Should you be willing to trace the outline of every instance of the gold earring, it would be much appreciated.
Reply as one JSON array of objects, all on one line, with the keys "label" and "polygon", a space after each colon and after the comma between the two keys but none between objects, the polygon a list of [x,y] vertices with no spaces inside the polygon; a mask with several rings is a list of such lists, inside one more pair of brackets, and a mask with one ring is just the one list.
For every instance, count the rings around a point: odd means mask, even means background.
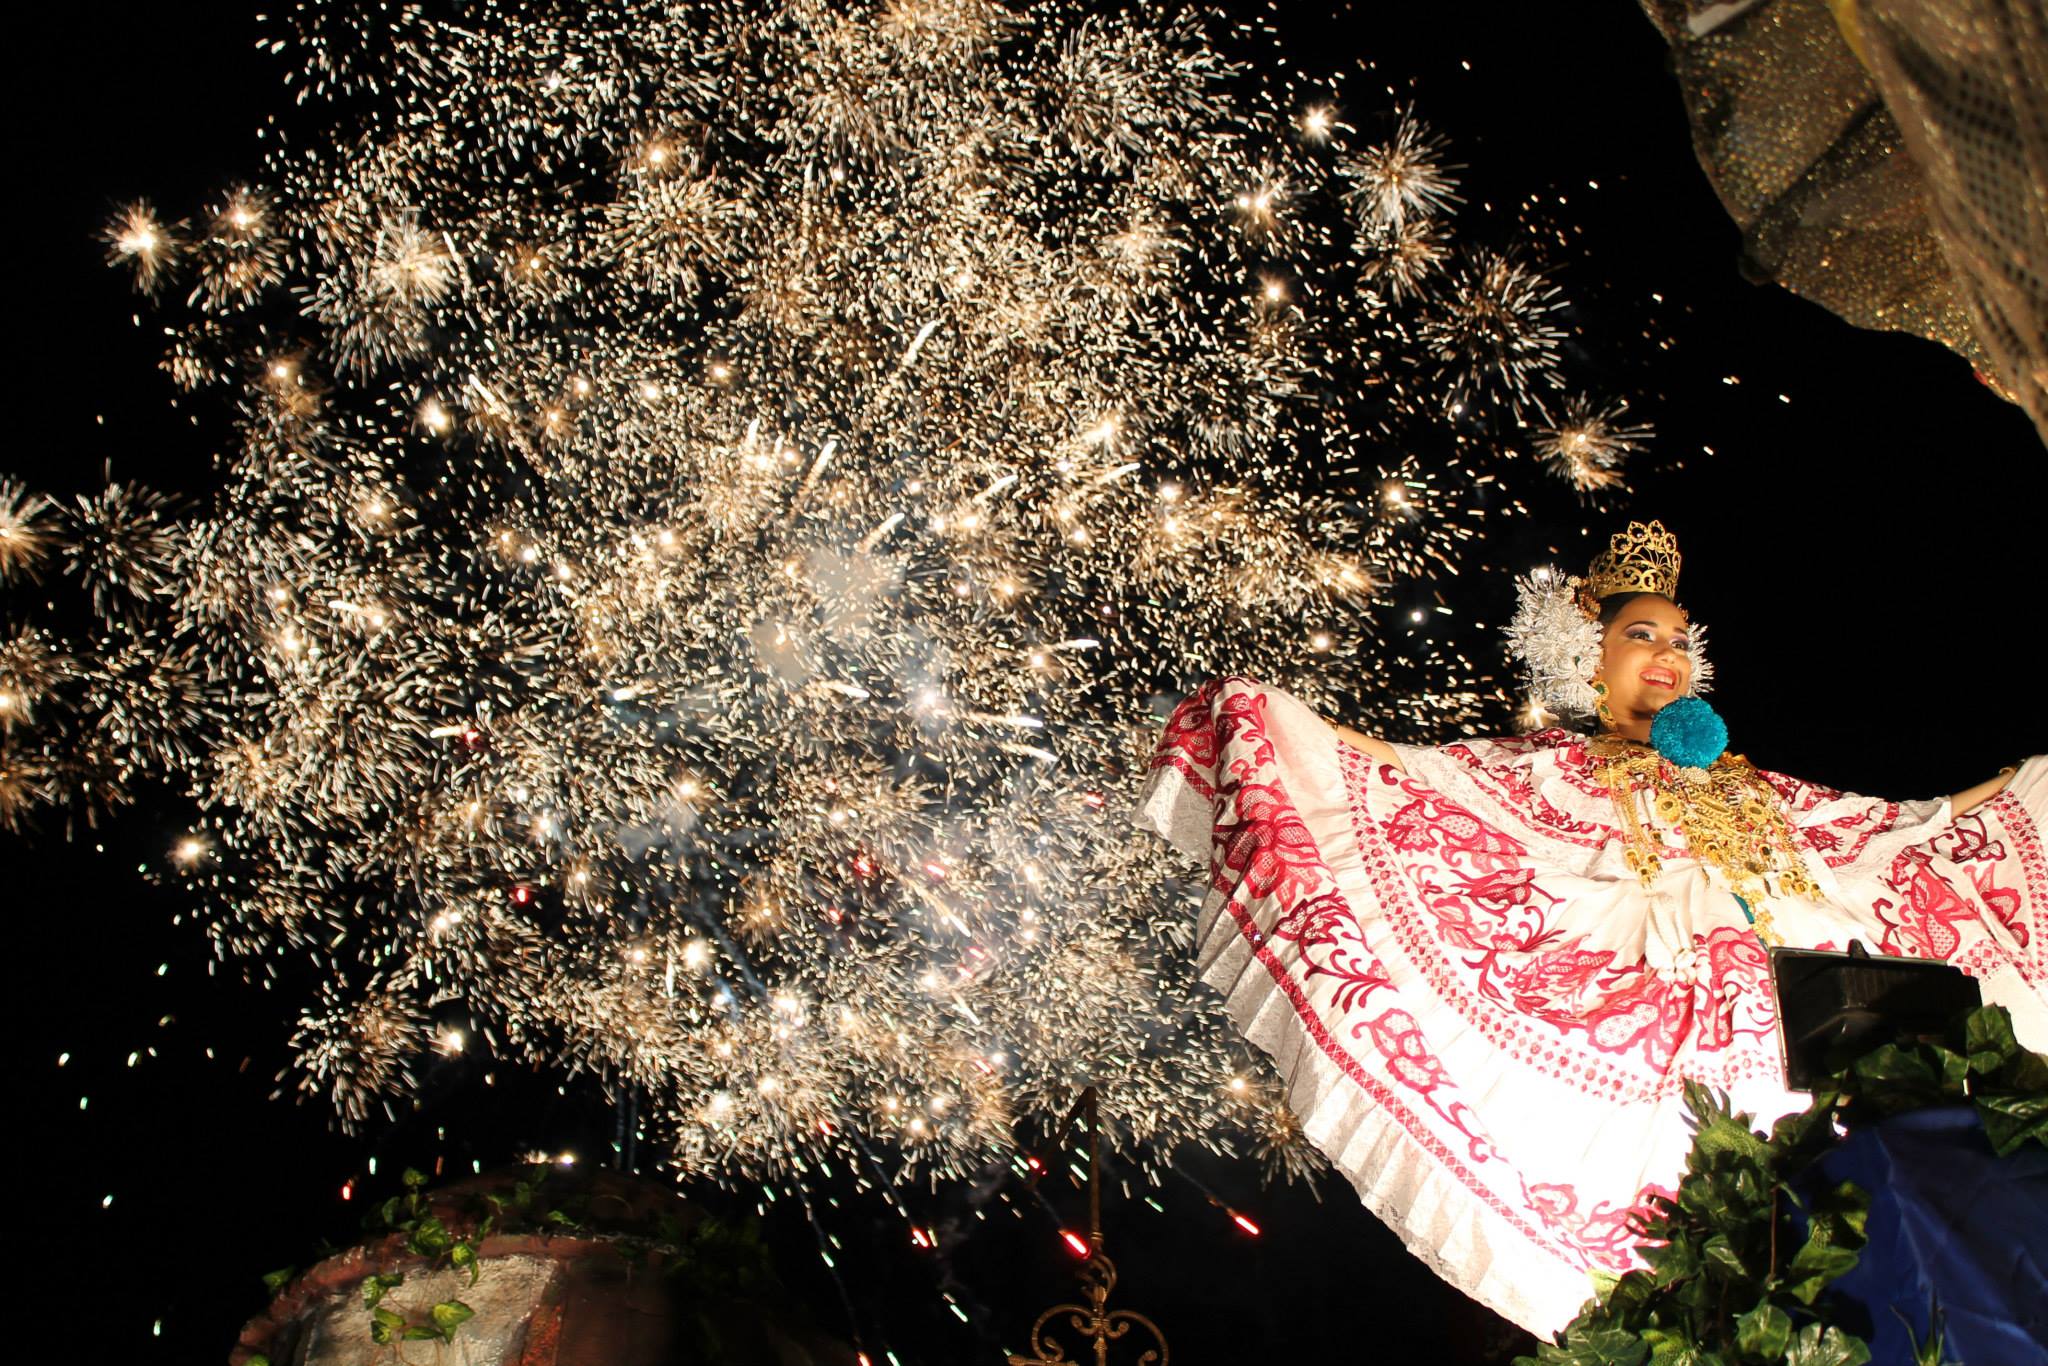
[{"label": "gold earring", "polygon": [[1615,724],[1608,702],[1609,691],[1608,686],[1604,681],[1595,680],[1592,685],[1596,700],[1595,710],[1596,716],[1604,727],[1612,729]]}]

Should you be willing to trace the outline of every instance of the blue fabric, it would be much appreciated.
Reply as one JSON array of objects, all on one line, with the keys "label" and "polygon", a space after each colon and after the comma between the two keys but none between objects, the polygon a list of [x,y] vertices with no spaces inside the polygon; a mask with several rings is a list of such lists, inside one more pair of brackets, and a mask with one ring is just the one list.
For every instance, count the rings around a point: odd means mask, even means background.
[{"label": "blue fabric", "polygon": [[1914,1111],[1856,1131],[1796,1183],[1803,1194],[1851,1181],[1872,1195],[1867,1244],[1856,1267],[1829,1288],[1842,1323],[1871,1343],[1873,1366],[1914,1366],[1913,1341],[1928,1337],[1930,1300],[1938,1305],[1946,1335],[1944,1360],[1971,1366],[2048,1366],[2048,1151],[2031,1145],[2003,1159],[1996,1156],[1971,1106]]}]

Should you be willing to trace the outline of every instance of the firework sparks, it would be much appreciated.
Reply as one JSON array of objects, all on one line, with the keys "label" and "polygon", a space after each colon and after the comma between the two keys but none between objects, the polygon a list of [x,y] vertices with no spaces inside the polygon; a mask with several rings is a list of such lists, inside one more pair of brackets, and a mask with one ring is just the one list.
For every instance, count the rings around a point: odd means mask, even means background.
[{"label": "firework sparks", "polygon": [[1344,197],[1370,229],[1397,233],[1412,220],[1438,218],[1450,213],[1460,202],[1452,167],[1443,160],[1448,144],[1413,115],[1412,109],[1399,112],[1394,134],[1384,142],[1366,148],[1351,159],[1346,168],[1350,182]]},{"label": "firework sparks", "polygon": [[[143,772],[182,778],[203,818],[169,854],[222,955],[263,973],[296,956],[321,980],[297,1027],[298,1088],[360,1122],[403,1094],[434,1053],[514,1054],[638,1087],[684,1172],[771,1174],[826,1152],[892,1151],[934,1172],[960,1172],[1004,1148],[1012,1121],[1064,1114],[1078,1085],[1101,1085],[1115,1133],[1159,1150],[1248,1134],[1278,1170],[1305,1171],[1306,1147],[1256,1070],[1188,969],[1189,889],[1128,818],[1160,702],[1214,672],[1253,671],[1340,715],[1380,696],[1408,648],[1372,622],[1397,590],[1450,571],[1476,531],[1491,442],[1445,440],[1433,369],[1455,387],[1460,433],[1508,424],[1561,366],[1550,281],[1499,250],[1444,268],[1456,198],[1441,143],[1404,110],[1389,141],[1359,147],[1337,88],[1248,91],[1196,21],[967,0],[891,0],[878,9],[634,3],[531,17],[500,6],[465,28],[406,5],[351,19],[303,5],[286,21],[310,102],[341,96],[363,126],[291,147],[180,230],[139,205],[108,229],[110,254],[152,293],[173,270],[193,287],[167,319],[166,366],[182,388],[213,395],[235,445],[211,502],[190,512],[125,483],[60,506],[0,487],[0,576],[26,579],[51,552],[102,623],[90,640],[20,634],[0,649],[0,822],[86,786],[110,804]],[[1431,690],[1381,718],[1445,733],[1500,689],[1487,669],[1441,654]],[[1587,412],[1607,444],[1638,440],[1611,409]]]},{"label": "firework sparks", "polygon": [[1649,424],[1627,422],[1628,407],[1619,401],[1602,406],[1580,395],[1566,401],[1558,422],[1540,429],[1535,450],[1555,474],[1583,493],[1597,493],[1617,487],[1623,479],[1622,467],[1628,457],[1645,448],[1653,432]]},{"label": "firework sparks", "polygon": [[0,583],[36,577],[51,546],[50,528],[44,517],[48,504],[46,499],[25,489],[20,483],[10,478],[0,478]]},{"label": "firework sparks", "polygon": [[1457,415],[1487,403],[1505,404],[1518,412],[1529,409],[1541,410],[1541,397],[1561,384],[1560,351],[1566,334],[1554,316],[1564,303],[1562,292],[1541,271],[1509,254],[1482,247],[1468,252],[1452,269],[1445,291],[1433,301],[1420,329],[1423,342],[1435,359],[1444,403]]},{"label": "firework sparks", "polygon": [[103,233],[110,263],[130,267],[138,290],[148,295],[155,295],[168,279],[186,245],[183,225],[164,223],[147,202],[138,202],[120,213]]}]

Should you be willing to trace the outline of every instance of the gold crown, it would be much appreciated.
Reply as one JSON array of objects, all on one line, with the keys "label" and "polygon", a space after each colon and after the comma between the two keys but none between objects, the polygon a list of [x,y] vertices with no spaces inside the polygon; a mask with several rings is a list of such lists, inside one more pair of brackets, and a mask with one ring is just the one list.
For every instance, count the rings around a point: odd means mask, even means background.
[{"label": "gold crown", "polygon": [[1618,593],[1647,592],[1675,599],[1681,561],[1676,539],[1658,520],[1647,523],[1633,522],[1611,538],[1608,548],[1594,559],[1585,583],[1585,596],[1595,602]]}]

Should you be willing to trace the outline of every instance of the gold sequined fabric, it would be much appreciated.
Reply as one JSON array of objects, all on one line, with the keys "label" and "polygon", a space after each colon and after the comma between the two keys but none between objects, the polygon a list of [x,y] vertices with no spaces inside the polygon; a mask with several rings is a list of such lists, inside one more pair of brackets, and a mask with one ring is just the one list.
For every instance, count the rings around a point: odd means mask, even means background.
[{"label": "gold sequined fabric", "polygon": [[1823,0],[1641,0],[1670,44],[1699,159],[1743,237],[1746,267],[1862,326],[1913,332],[1950,346],[2028,413],[2048,442],[2048,41],[2041,0],[1837,0],[1833,9]]},{"label": "gold sequined fabric", "polygon": [[2048,12],[2039,0],[1861,0],[1843,9],[1844,33],[1853,37],[1926,183],[1929,216],[1993,372],[2048,440]]}]

